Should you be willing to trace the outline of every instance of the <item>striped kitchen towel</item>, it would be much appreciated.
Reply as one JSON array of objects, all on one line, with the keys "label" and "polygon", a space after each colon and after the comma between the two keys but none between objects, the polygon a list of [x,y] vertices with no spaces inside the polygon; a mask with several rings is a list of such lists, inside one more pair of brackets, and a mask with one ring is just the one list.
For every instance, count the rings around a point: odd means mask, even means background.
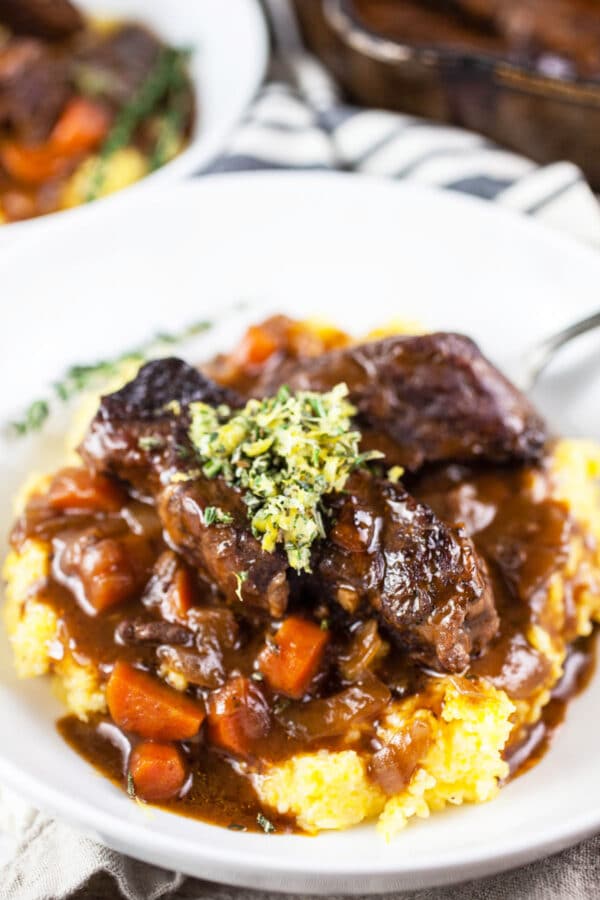
[{"label": "striped kitchen towel", "polygon": [[462,191],[536,217],[549,225],[560,228],[585,241],[600,245],[600,206],[580,170],[568,161],[540,167],[529,160],[501,148],[477,134],[411,116],[374,109],[363,109],[339,103],[333,85],[328,97],[327,82],[317,79],[317,93],[300,89],[282,81],[271,81],[264,87],[222,155],[205,171],[218,172],[265,169],[338,170],[409,180],[427,185]]}]

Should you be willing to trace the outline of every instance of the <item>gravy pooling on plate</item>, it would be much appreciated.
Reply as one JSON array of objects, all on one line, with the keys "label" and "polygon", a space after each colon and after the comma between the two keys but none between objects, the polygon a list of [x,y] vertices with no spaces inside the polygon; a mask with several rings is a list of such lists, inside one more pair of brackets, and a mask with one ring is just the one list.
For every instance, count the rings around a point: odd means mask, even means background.
[{"label": "gravy pooling on plate", "polygon": [[7,568],[9,625],[18,669],[23,676],[54,670],[71,713],[58,725],[67,742],[135,797],[238,830],[307,831],[347,827],[377,815],[382,833],[391,837],[410,819],[455,803],[489,800],[507,778],[524,769],[547,745],[563,709],[593,663],[588,637],[600,612],[597,473],[600,453],[592,444],[551,440],[539,415],[467,339],[457,335],[390,336],[357,344],[337,330],[276,317],[250,329],[238,347],[199,370],[175,358],[151,361],[118,391],[103,397],[78,451],[82,461],[48,477],[33,490],[15,525]]}]

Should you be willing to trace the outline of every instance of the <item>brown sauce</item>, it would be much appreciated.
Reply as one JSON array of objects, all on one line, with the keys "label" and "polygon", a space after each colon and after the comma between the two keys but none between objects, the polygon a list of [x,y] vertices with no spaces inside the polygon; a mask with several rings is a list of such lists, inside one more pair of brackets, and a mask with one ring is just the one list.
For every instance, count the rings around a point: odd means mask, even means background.
[{"label": "brown sauce", "polygon": [[[185,748],[191,775],[180,797],[173,801],[159,805],[164,809],[237,831],[261,831],[256,818],[265,813],[278,834],[297,831],[293,818],[282,816],[273,810],[265,810],[259,801],[248,779],[241,774],[221,755],[199,744],[189,745]],[[126,785],[126,771],[129,743],[126,738],[122,745],[118,745],[115,734],[119,730],[104,719],[83,723],[73,715],[59,720],[58,729],[60,734],[72,748],[121,789]]]},{"label": "brown sauce", "polygon": [[[485,653],[471,664],[471,674],[485,677],[516,700],[532,698],[549,677],[547,661],[529,645],[524,634],[536,622],[551,630],[571,629],[571,623],[553,623],[542,603],[550,580],[565,559],[574,528],[565,506],[542,497],[531,486],[532,471],[520,468],[449,465],[435,468],[413,479],[408,489],[447,521],[465,524],[489,569],[501,622],[500,632]],[[389,761],[394,758],[398,784],[410,777],[417,758],[427,743],[427,734],[399,744],[383,759],[375,734],[376,722],[391,698],[402,698],[421,691],[428,675],[395,645],[381,661],[374,660],[370,671],[358,685],[343,675],[361,616],[350,626],[340,610],[322,610],[331,634],[326,666],[311,688],[311,696],[292,701],[274,694],[258,679],[273,718],[269,734],[255,742],[249,764],[253,772],[268,763],[287,759],[298,752],[353,747],[375,759],[370,772],[389,784]],[[137,544],[141,570],[156,558],[166,549],[150,508],[143,510],[132,500],[118,513],[51,518],[40,499],[33,501],[12,535],[16,546],[32,535],[54,543],[52,574],[40,595],[56,612],[60,621],[61,641],[78,660],[92,664],[105,679],[117,658],[153,672],[157,667],[156,646],[128,646],[115,641],[115,629],[124,620],[161,622],[161,609],[141,603],[141,589],[129,600],[93,615],[81,600],[81,586],[64,578],[61,544],[93,528],[95,538],[119,539],[131,535],[131,521],[147,544]],[[265,815],[279,833],[296,829],[294,821],[261,806],[241,763],[203,743],[202,737],[181,744],[189,776],[178,797],[161,807],[235,829],[259,830],[259,817]],[[591,638],[573,643],[561,682],[556,686],[542,719],[506,751],[512,777],[527,770],[545,752],[564,717],[569,699],[585,686],[594,668],[594,643]],[[194,603],[200,611],[232,609],[236,623],[235,639],[217,646],[216,684],[222,684],[229,676],[255,676],[257,656],[273,628],[268,616],[228,606],[195,574],[193,584]],[[59,722],[58,729],[69,745],[115,783],[126,789],[128,754],[136,739],[122,733],[104,716],[84,724],[70,715]],[[348,716],[348,732],[357,727],[355,717],[362,704],[367,711],[351,744],[342,729],[335,730],[336,717]],[[206,703],[211,692],[203,685],[188,688],[197,701]],[[327,710],[330,697],[345,696],[344,709]],[[335,723],[331,732],[322,726],[328,717]],[[378,776],[379,763],[387,767],[387,773]]]},{"label": "brown sauce", "polygon": [[509,779],[515,778],[525,773],[535,766],[550,748],[554,736],[565,720],[569,701],[582,692],[588,685],[595,671],[597,646],[597,632],[588,637],[577,640],[571,647],[564,664],[563,676],[553,689],[550,702],[544,707],[540,721],[530,726],[519,741],[509,745],[505,752],[505,758],[510,768]]}]

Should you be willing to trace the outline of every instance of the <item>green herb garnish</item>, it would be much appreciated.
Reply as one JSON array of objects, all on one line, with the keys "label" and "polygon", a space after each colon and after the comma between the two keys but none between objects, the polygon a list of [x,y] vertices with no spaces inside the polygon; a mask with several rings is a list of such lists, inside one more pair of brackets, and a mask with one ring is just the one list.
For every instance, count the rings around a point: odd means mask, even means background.
[{"label": "green herb garnish", "polygon": [[91,177],[90,187],[86,198],[87,202],[95,200],[102,188],[106,174],[107,162],[117,151],[129,145],[132,141],[136,130],[142,122],[154,113],[170,91],[179,89],[182,78],[185,84],[184,68],[189,56],[189,51],[167,47],[162,49],[154,67],[131,100],[122,107],[101,149],[95,169]]},{"label": "green herb garnish", "polygon": [[342,490],[353,469],[383,455],[377,451],[359,453],[360,432],[351,429],[351,417],[357,412],[347,399],[348,391],[344,383],[325,393],[299,391],[293,395],[285,386],[273,397],[262,400],[251,399],[242,410],[232,412],[228,407],[215,408],[203,403],[190,403],[191,426],[188,434],[203,464],[202,473],[208,478],[220,477],[243,492],[253,535],[261,541],[263,549],[271,553],[279,542],[284,545],[290,566],[298,570],[310,571],[310,549],[314,540],[324,535],[322,498],[329,493]]},{"label": "green herb garnish", "polygon": [[265,817],[261,812],[257,816],[257,823],[267,835],[273,833],[277,830],[276,829],[272,822]]},{"label": "green herb garnish", "polygon": [[142,450],[147,451],[151,451],[156,449],[160,449],[164,444],[163,439],[157,436],[144,436],[140,437],[138,441],[138,445]]},{"label": "green herb garnish", "polygon": [[230,524],[233,520],[232,516],[224,511],[220,507],[214,506],[207,506],[204,510],[204,524],[208,526],[215,524]]},{"label": "green herb garnish", "polygon": [[[53,387],[55,396],[62,402],[66,402],[81,391],[90,390],[118,375],[126,363],[142,363],[159,351],[162,345],[180,343],[210,328],[212,323],[204,319],[187,325],[179,331],[168,334],[168,341],[163,340],[167,335],[156,335],[148,341],[109,360],[104,360],[90,364],[78,364],[71,366],[60,380],[54,383]],[[51,398],[43,398],[35,401],[26,409],[21,420],[13,422],[11,427],[16,434],[23,435],[39,431],[50,414],[51,408]],[[191,453],[186,447],[186,453]]]},{"label": "green herb garnish", "polygon": [[158,136],[149,164],[150,171],[154,171],[170,160],[176,153],[183,135],[185,123],[190,111],[189,94],[187,90],[188,81],[184,63],[187,62],[188,56],[181,58],[179,65],[174,66],[171,77],[168,91],[166,111],[160,120]]},{"label": "green herb garnish", "polygon": [[247,831],[247,827],[239,823],[232,822],[230,823],[229,823],[227,827],[229,830],[236,831],[244,832]]},{"label": "green herb garnish", "polygon": [[325,631],[329,631],[330,625],[329,621],[327,618],[323,618],[320,622],[320,626],[321,630]]},{"label": "green herb garnish", "polygon": [[21,420],[13,423],[12,426],[17,434],[22,435],[39,430],[48,417],[50,412],[50,408],[49,403],[45,400],[36,400],[30,404]]}]

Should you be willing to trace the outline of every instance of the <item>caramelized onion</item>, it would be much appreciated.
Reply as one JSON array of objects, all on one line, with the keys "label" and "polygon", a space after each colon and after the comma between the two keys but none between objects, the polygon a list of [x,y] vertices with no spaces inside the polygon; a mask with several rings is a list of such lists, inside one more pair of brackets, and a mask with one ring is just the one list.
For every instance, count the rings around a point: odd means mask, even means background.
[{"label": "caramelized onion", "polygon": [[374,719],[383,711],[390,699],[390,692],[384,684],[374,677],[370,677],[363,682],[325,699],[312,700],[301,704],[292,704],[280,713],[279,720],[283,726],[300,738],[310,741],[341,735],[360,723],[370,719]]},{"label": "caramelized onion", "polygon": [[222,657],[218,647],[208,647],[201,653],[173,646],[160,646],[157,652],[158,658],[169,668],[186,678],[191,684],[212,689],[220,687],[225,681],[224,669]]},{"label": "caramelized onion", "polygon": [[339,668],[344,678],[349,681],[355,681],[372,667],[375,662],[384,655],[387,649],[386,643],[381,639],[376,621],[372,619],[362,624],[354,635],[346,653],[340,657]]},{"label": "caramelized onion", "polygon": [[378,751],[374,754],[370,762],[368,771],[370,776],[382,789],[389,796],[399,793],[408,785],[419,763],[428,750],[432,740],[430,729],[427,723],[420,719],[415,719],[407,725],[405,729],[399,731]]}]

